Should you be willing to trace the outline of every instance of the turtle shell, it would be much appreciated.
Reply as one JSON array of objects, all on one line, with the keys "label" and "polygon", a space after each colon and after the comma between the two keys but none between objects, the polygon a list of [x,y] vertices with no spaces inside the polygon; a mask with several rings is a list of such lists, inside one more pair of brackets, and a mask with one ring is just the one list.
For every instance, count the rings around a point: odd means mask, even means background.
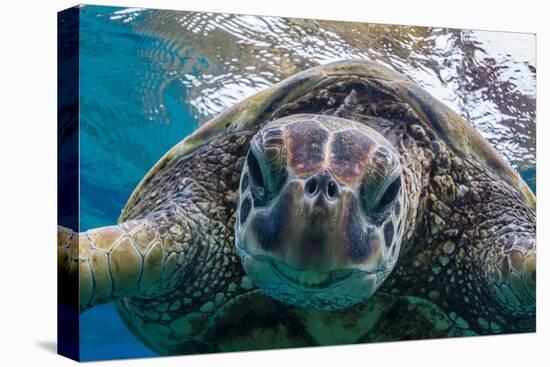
[{"label": "turtle shell", "polygon": [[219,137],[229,133],[244,130],[257,130],[265,123],[268,116],[279,108],[295,100],[312,90],[333,83],[341,76],[359,76],[376,82],[378,87],[406,102],[427,125],[431,127],[455,154],[466,159],[473,159],[483,163],[499,177],[518,190],[533,207],[535,206],[535,196],[528,186],[505,159],[489,144],[487,140],[460,116],[421,88],[406,76],[374,62],[358,60],[345,60],[314,67],[294,75],[244,100],[223,112],[206,123],[173,147],[155,164],[138,185],[130,197],[119,219],[123,220],[128,209],[132,207],[139,193],[155,175],[169,167],[170,163],[192,153],[198,148]]}]

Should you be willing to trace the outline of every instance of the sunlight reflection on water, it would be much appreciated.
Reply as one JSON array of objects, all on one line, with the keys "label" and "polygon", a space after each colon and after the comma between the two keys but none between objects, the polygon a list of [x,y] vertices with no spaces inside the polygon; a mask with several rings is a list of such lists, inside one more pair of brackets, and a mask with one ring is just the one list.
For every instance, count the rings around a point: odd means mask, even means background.
[{"label": "sunlight reflection on water", "polygon": [[204,121],[244,98],[294,73],[311,66],[347,58],[357,58],[377,61],[406,74],[424,88],[459,113],[481,132],[517,169],[525,169],[535,162],[535,37],[529,34],[370,24],[242,15],[141,10],[142,18],[132,26],[138,34],[148,36],[139,55],[154,65],[155,74],[148,75],[148,85],[155,79],[160,88],[152,94],[148,87],[143,88],[144,99],[150,107],[150,114],[162,114],[158,102],[163,86],[171,82],[183,83],[189,91],[186,100],[199,120]]}]

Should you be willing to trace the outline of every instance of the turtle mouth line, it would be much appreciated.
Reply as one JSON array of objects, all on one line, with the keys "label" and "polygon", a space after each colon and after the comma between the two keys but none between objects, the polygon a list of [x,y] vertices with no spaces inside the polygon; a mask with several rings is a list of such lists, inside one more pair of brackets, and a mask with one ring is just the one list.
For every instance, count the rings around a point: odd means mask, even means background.
[{"label": "turtle mouth line", "polygon": [[342,270],[334,270],[327,272],[321,272],[304,270],[300,270],[274,259],[270,259],[270,262],[275,273],[281,278],[291,284],[300,288],[313,289],[323,289],[335,286],[343,282],[353,274],[355,270],[346,269]]},{"label": "turtle mouth line", "polygon": [[[337,269],[325,272],[321,272],[296,268],[286,263],[267,255],[251,254],[237,242],[236,248],[238,256],[246,263],[251,264],[255,263],[258,264],[255,271],[260,271],[265,275],[270,273],[288,286],[304,291],[315,291],[313,292],[325,291],[340,287],[353,279],[364,279],[367,277],[384,278],[391,270],[392,266],[389,266],[371,271],[355,268]],[[259,283],[273,283],[273,280],[269,281],[264,280]]]}]

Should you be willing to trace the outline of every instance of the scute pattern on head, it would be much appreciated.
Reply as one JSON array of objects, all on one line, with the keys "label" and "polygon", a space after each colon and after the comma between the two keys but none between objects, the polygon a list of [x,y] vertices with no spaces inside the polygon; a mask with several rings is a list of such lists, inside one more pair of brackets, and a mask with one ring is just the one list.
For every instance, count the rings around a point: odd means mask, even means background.
[{"label": "scute pattern on head", "polygon": [[347,130],[334,133],[330,149],[331,150],[330,163],[334,168],[334,175],[344,182],[348,182],[356,177],[361,172],[365,171],[365,166],[373,150],[377,145],[375,141],[365,134],[359,134],[352,130]]},{"label": "scute pattern on head", "polygon": [[288,149],[291,153],[289,156],[289,169],[297,176],[307,175],[322,169],[324,163],[326,146],[328,143],[329,134],[327,130],[319,128],[319,124],[314,121],[299,121],[299,124],[291,124],[286,127],[286,131],[288,136]]}]

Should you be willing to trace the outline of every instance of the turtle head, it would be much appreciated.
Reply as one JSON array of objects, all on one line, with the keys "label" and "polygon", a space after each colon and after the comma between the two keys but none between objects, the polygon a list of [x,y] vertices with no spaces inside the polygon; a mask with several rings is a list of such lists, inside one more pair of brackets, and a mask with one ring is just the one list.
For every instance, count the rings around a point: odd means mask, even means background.
[{"label": "turtle head", "polygon": [[288,304],[324,310],[335,310],[356,304],[371,296],[391,272],[398,257],[403,229],[403,215],[406,204],[401,166],[398,153],[387,140],[373,129],[352,121],[334,117],[317,115],[293,115],[266,124],[252,139],[241,177],[236,229],[236,247],[246,272],[255,284],[272,297]]}]

